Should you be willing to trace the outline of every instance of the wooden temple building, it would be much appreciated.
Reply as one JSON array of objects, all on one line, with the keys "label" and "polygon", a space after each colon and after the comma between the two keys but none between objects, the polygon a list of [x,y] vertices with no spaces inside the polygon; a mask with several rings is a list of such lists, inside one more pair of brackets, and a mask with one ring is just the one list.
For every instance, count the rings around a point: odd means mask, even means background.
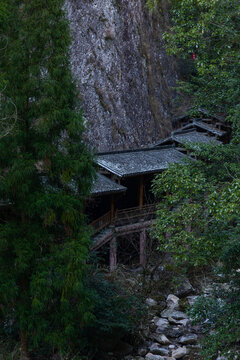
[{"label": "wooden temple building", "polygon": [[139,242],[140,264],[144,267],[146,263],[146,231],[153,224],[155,217],[155,201],[151,189],[152,181],[155,175],[167,169],[170,164],[177,163],[184,163],[187,159],[191,158],[191,154],[183,145],[190,143],[196,145],[200,143],[211,144],[219,144],[227,142],[229,133],[225,125],[219,125],[219,119],[188,119],[187,123],[183,122],[182,127],[173,131],[169,137],[161,140],[149,148],[125,151],[120,151],[101,153],[97,155],[96,161],[98,168],[98,172],[86,210],[92,230],[92,241],[91,250],[97,250],[107,243],[109,246],[109,253],[110,269],[113,270],[117,264],[117,247],[118,237],[125,236],[134,233],[139,234]]}]

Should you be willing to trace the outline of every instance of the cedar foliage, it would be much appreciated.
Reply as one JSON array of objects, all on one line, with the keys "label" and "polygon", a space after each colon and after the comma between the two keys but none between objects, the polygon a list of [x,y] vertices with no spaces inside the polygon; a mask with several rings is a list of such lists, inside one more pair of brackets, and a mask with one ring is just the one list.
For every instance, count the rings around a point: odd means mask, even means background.
[{"label": "cedar foliage", "polygon": [[[28,343],[31,348],[44,346],[54,352],[56,348],[65,352],[74,347],[82,348],[81,333],[83,328],[93,317],[89,289],[84,286],[88,251],[89,234],[84,222],[83,211],[84,202],[90,189],[93,173],[92,157],[82,140],[82,133],[84,129],[82,116],[77,110],[77,94],[69,66],[69,55],[70,37],[67,23],[63,9],[64,0],[8,0],[0,4],[0,64],[2,100],[0,106],[0,119],[12,119],[7,115],[13,111],[9,108],[14,102],[18,115],[16,124],[0,142],[0,193],[1,205],[0,242],[0,309],[5,331],[17,331],[21,340],[21,359],[28,359]],[[11,99],[11,103],[3,100],[7,98]]]}]

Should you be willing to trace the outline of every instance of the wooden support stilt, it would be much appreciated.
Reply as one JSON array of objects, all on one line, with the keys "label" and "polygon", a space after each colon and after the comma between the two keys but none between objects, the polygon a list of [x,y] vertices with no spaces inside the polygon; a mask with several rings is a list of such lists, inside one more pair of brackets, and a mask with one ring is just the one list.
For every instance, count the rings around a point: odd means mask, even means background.
[{"label": "wooden support stilt", "polygon": [[139,209],[141,210],[143,206],[143,175],[141,175],[139,181]]},{"label": "wooden support stilt", "polygon": [[112,194],[111,197],[111,202],[110,217],[111,223],[113,222],[115,209],[114,198],[114,194]]},{"label": "wooden support stilt", "polygon": [[146,265],[146,229],[143,229],[140,233],[140,263],[144,268]]},{"label": "wooden support stilt", "polygon": [[111,272],[115,270],[117,265],[117,239],[115,235],[114,235],[111,241],[110,242],[110,270]]}]

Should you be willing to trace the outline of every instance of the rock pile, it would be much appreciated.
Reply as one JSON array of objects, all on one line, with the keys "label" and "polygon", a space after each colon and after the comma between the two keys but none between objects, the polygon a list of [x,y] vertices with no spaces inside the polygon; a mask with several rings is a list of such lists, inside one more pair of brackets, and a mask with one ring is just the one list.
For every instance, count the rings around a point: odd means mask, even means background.
[{"label": "rock pile", "polygon": [[[180,311],[180,300],[177,296],[170,294],[167,299],[164,307],[156,301],[150,298],[146,300],[149,311],[151,315],[149,327],[145,331],[144,336],[146,340],[138,349],[138,356],[126,356],[123,360],[174,360],[179,359],[190,360],[198,360],[199,344],[199,339],[201,332],[201,328],[191,325],[191,320],[185,312]],[[197,296],[188,296],[186,299],[191,306],[196,299]]]}]

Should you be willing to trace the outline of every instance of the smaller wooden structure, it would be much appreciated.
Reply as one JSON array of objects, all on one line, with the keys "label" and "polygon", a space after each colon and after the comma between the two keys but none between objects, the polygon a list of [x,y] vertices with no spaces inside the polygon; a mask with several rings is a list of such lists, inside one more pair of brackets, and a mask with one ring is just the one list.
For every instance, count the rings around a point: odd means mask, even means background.
[{"label": "smaller wooden structure", "polygon": [[[154,146],[158,148],[164,145],[172,145],[176,147],[183,146],[186,144],[191,144],[195,146],[198,146],[198,144],[221,144],[221,142],[214,137],[210,136],[206,133],[200,132],[193,128],[188,128],[190,129],[183,129],[172,132],[170,136],[166,138],[161,140],[157,143]],[[183,148],[180,148],[180,151],[184,152],[187,151]]]},{"label": "smaller wooden structure", "polygon": [[179,117],[172,120],[172,124],[174,131],[187,129],[194,128],[198,131],[206,131],[210,135],[215,136],[219,140],[220,140],[224,143],[228,143],[230,139],[231,133],[231,125],[227,122],[225,117],[220,115],[210,115],[208,111],[204,109],[199,109],[199,118],[192,118],[188,115],[184,115]]}]

